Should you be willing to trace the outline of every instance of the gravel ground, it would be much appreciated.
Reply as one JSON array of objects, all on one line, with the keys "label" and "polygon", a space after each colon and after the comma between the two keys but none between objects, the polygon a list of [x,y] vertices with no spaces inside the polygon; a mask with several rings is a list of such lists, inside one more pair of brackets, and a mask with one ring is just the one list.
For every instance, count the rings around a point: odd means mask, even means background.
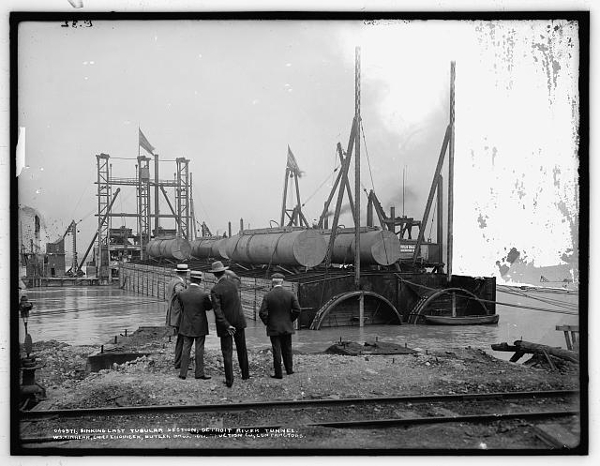
[{"label": "gravel ground", "polygon": [[[221,356],[218,351],[207,350],[205,354],[206,373],[212,376],[211,381],[195,380],[191,370],[186,380],[179,379],[172,365],[174,343],[164,333],[138,332],[117,345],[106,345],[105,352],[115,348],[150,353],[133,361],[91,373],[86,370],[87,356],[97,351],[96,347],[71,346],[54,341],[34,343],[33,352],[44,367],[36,372],[36,380],[45,386],[48,398],[35,409],[234,403],[255,401],[354,398],[388,396],[479,393],[578,388],[578,366],[555,359],[556,371],[544,366],[528,366],[500,360],[483,351],[467,348],[429,349],[412,354],[347,356],[330,354],[294,354],[295,373],[280,380],[270,378],[272,363],[270,350],[249,351],[251,380],[241,380],[234,355],[235,384],[232,388],[225,387]],[[394,449],[481,448],[548,448],[535,435],[531,424],[515,420],[476,425],[450,424],[376,430],[336,429],[302,426],[308,421],[301,411],[289,411],[290,432],[261,438],[157,438],[154,442],[117,439],[60,442],[52,448],[192,448],[227,449],[232,448],[305,449],[390,448]],[[205,415],[194,420],[199,425],[212,428],[230,427],[231,417]],[[44,423],[22,425],[23,435],[43,435]],[[164,415],[155,424],[175,426],[182,420]],[[122,417],[118,429],[136,426],[134,418]],[[345,420],[348,414],[341,410],[328,413],[336,420]],[[577,430],[578,425],[569,425],[570,430]]]}]

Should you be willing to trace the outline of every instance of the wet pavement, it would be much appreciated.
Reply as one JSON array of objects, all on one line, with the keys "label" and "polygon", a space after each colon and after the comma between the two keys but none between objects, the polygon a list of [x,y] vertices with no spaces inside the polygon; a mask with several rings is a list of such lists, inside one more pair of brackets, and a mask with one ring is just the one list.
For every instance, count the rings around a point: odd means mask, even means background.
[{"label": "wet pavement", "polygon": [[[535,292],[507,292],[505,287],[498,287],[497,302],[547,309],[543,311],[497,305],[497,313],[501,316],[498,325],[486,326],[451,326],[405,325],[325,328],[317,331],[305,329],[294,334],[294,349],[305,353],[320,352],[341,339],[360,342],[379,340],[396,343],[410,348],[433,349],[470,346],[491,352],[490,344],[521,339],[548,345],[565,347],[564,335],[555,329],[556,325],[578,325],[577,306],[578,294]],[[113,340],[114,336],[132,332],[142,326],[159,326],[164,324],[165,302],[152,297],[146,297],[122,290],[115,286],[84,286],[59,288],[34,288],[27,290],[28,298],[34,305],[28,324],[28,330],[34,342],[53,339],[73,345],[100,345]],[[260,349],[271,347],[263,323],[249,320],[246,332],[248,348]],[[219,340],[216,335],[213,312],[208,312],[211,333],[206,340],[206,347],[219,349]],[[507,359],[513,354],[494,352],[497,357]],[[24,338],[24,325],[19,321],[21,342]]]}]

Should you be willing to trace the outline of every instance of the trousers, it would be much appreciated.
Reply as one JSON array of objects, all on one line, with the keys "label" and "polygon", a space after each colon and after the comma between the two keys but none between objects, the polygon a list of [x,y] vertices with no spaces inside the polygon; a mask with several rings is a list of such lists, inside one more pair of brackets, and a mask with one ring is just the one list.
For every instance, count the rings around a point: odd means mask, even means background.
[{"label": "trousers", "polygon": [[249,366],[244,329],[237,329],[235,334],[232,336],[228,334],[221,337],[220,340],[221,349],[223,357],[226,382],[228,386],[232,385],[234,380],[232,359],[233,353],[233,342],[235,341],[236,350],[239,364],[241,370],[242,378],[245,379],[249,378]]},{"label": "trousers", "polygon": [[292,350],[292,334],[280,334],[282,335],[270,336],[273,353],[273,365],[276,378],[277,377],[282,377],[282,372],[281,361],[283,357],[283,364],[287,374],[293,373]]},{"label": "trousers", "polygon": [[[179,369],[181,365],[182,361],[183,340],[183,336],[178,334],[177,335],[174,357],[174,365],[176,369]],[[176,328],[175,331],[178,332],[179,328]]]},{"label": "trousers", "polygon": [[191,345],[195,344],[195,376],[196,378],[205,376],[204,369],[204,352],[205,336],[193,337],[183,336],[183,345],[181,362],[180,373],[180,377],[186,377],[190,360]]}]

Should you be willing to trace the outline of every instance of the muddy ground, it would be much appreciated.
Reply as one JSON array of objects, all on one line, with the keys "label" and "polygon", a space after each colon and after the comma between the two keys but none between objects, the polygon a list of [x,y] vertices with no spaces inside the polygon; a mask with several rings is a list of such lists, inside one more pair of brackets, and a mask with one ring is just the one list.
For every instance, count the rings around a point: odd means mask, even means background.
[{"label": "muddy ground", "polygon": [[[135,334],[114,345],[105,344],[105,350],[134,351],[150,353],[135,360],[93,373],[86,369],[88,355],[98,352],[98,347],[72,346],[54,341],[34,343],[33,352],[44,367],[36,372],[36,380],[46,388],[47,398],[34,409],[67,409],[99,407],[239,403],[256,401],[354,398],[389,396],[481,393],[579,388],[578,365],[554,359],[555,369],[541,363],[534,366],[512,363],[494,357],[492,353],[468,348],[429,348],[412,354],[347,356],[334,354],[294,354],[294,374],[279,380],[271,378],[272,356],[270,350],[249,350],[250,380],[241,380],[234,355],[235,384],[232,388],[225,387],[221,355],[213,349],[205,352],[206,374],[212,376],[211,380],[195,380],[191,370],[186,380],[180,380],[172,364],[174,341],[165,332],[147,331]],[[339,429],[305,426],[313,420],[300,410],[285,412],[285,431],[259,439],[247,436],[240,438],[209,437],[136,439],[116,437],[52,442],[51,448],[119,449],[190,448],[202,455],[202,449],[283,449],[287,450],[366,449],[431,451],[438,449],[469,450],[548,449],[550,444],[541,440],[535,423],[516,419],[475,424],[452,423],[380,429]],[[185,426],[217,429],[247,425],[248,416],[237,418],[231,414],[217,415],[213,413],[189,418],[169,414],[157,415],[151,426],[141,426],[134,416],[123,416],[109,424],[101,418],[88,420],[85,425],[73,420],[23,423],[21,430],[23,436],[51,436],[56,428],[113,428],[125,431]],[[567,418],[559,421],[564,429],[575,435],[580,433],[579,418]],[[349,415],[345,409],[329,409],[325,414],[329,420],[344,420]],[[398,417],[418,415],[404,409],[389,414]],[[498,400],[498,413],[504,409],[507,401]],[[268,413],[255,422],[270,422]],[[48,448],[48,444],[35,444],[31,448]],[[430,410],[444,412],[443,408],[432,406]]]}]

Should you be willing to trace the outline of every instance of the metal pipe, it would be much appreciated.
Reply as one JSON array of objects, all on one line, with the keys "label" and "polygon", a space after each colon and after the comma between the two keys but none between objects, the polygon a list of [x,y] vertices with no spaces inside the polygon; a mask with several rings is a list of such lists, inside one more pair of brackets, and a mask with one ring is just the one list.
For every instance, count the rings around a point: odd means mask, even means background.
[{"label": "metal pipe", "polygon": [[199,259],[204,259],[213,258],[222,260],[224,259],[228,259],[226,252],[226,248],[227,238],[213,237],[203,237],[195,240],[190,243],[191,249],[191,255]]},{"label": "metal pipe", "polygon": [[176,260],[189,260],[191,253],[191,247],[189,242],[183,238],[171,238],[169,239],[161,238],[151,240],[146,246],[146,251],[149,256],[156,258],[164,258]]},{"label": "metal pipe", "polygon": [[[355,247],[355,235],[356,233],[354,229],[347,229],[337,232],[333,244],[331,262],[335,263],[344,264],[354,263],[354,258],[358,255],[362,263],[366,265],[391,265],[400,259],[401,255],[401,248],[400,241],[392,232],[385,230],[360,231],[359,255]],[[329,241],[330,235],[325,234],[326,241]]]},{"label": "metal pipe", "polygon": [[311,229],[289,231],[265,230],[258,231],[248,230],[240,235],[236,235],[228,239],[226,245],[226,253],[228,258],[237,262],[253,264],[268,264],[313,267],[321,263],[325,257],[327,249],[327,243],[320,231]]}]

